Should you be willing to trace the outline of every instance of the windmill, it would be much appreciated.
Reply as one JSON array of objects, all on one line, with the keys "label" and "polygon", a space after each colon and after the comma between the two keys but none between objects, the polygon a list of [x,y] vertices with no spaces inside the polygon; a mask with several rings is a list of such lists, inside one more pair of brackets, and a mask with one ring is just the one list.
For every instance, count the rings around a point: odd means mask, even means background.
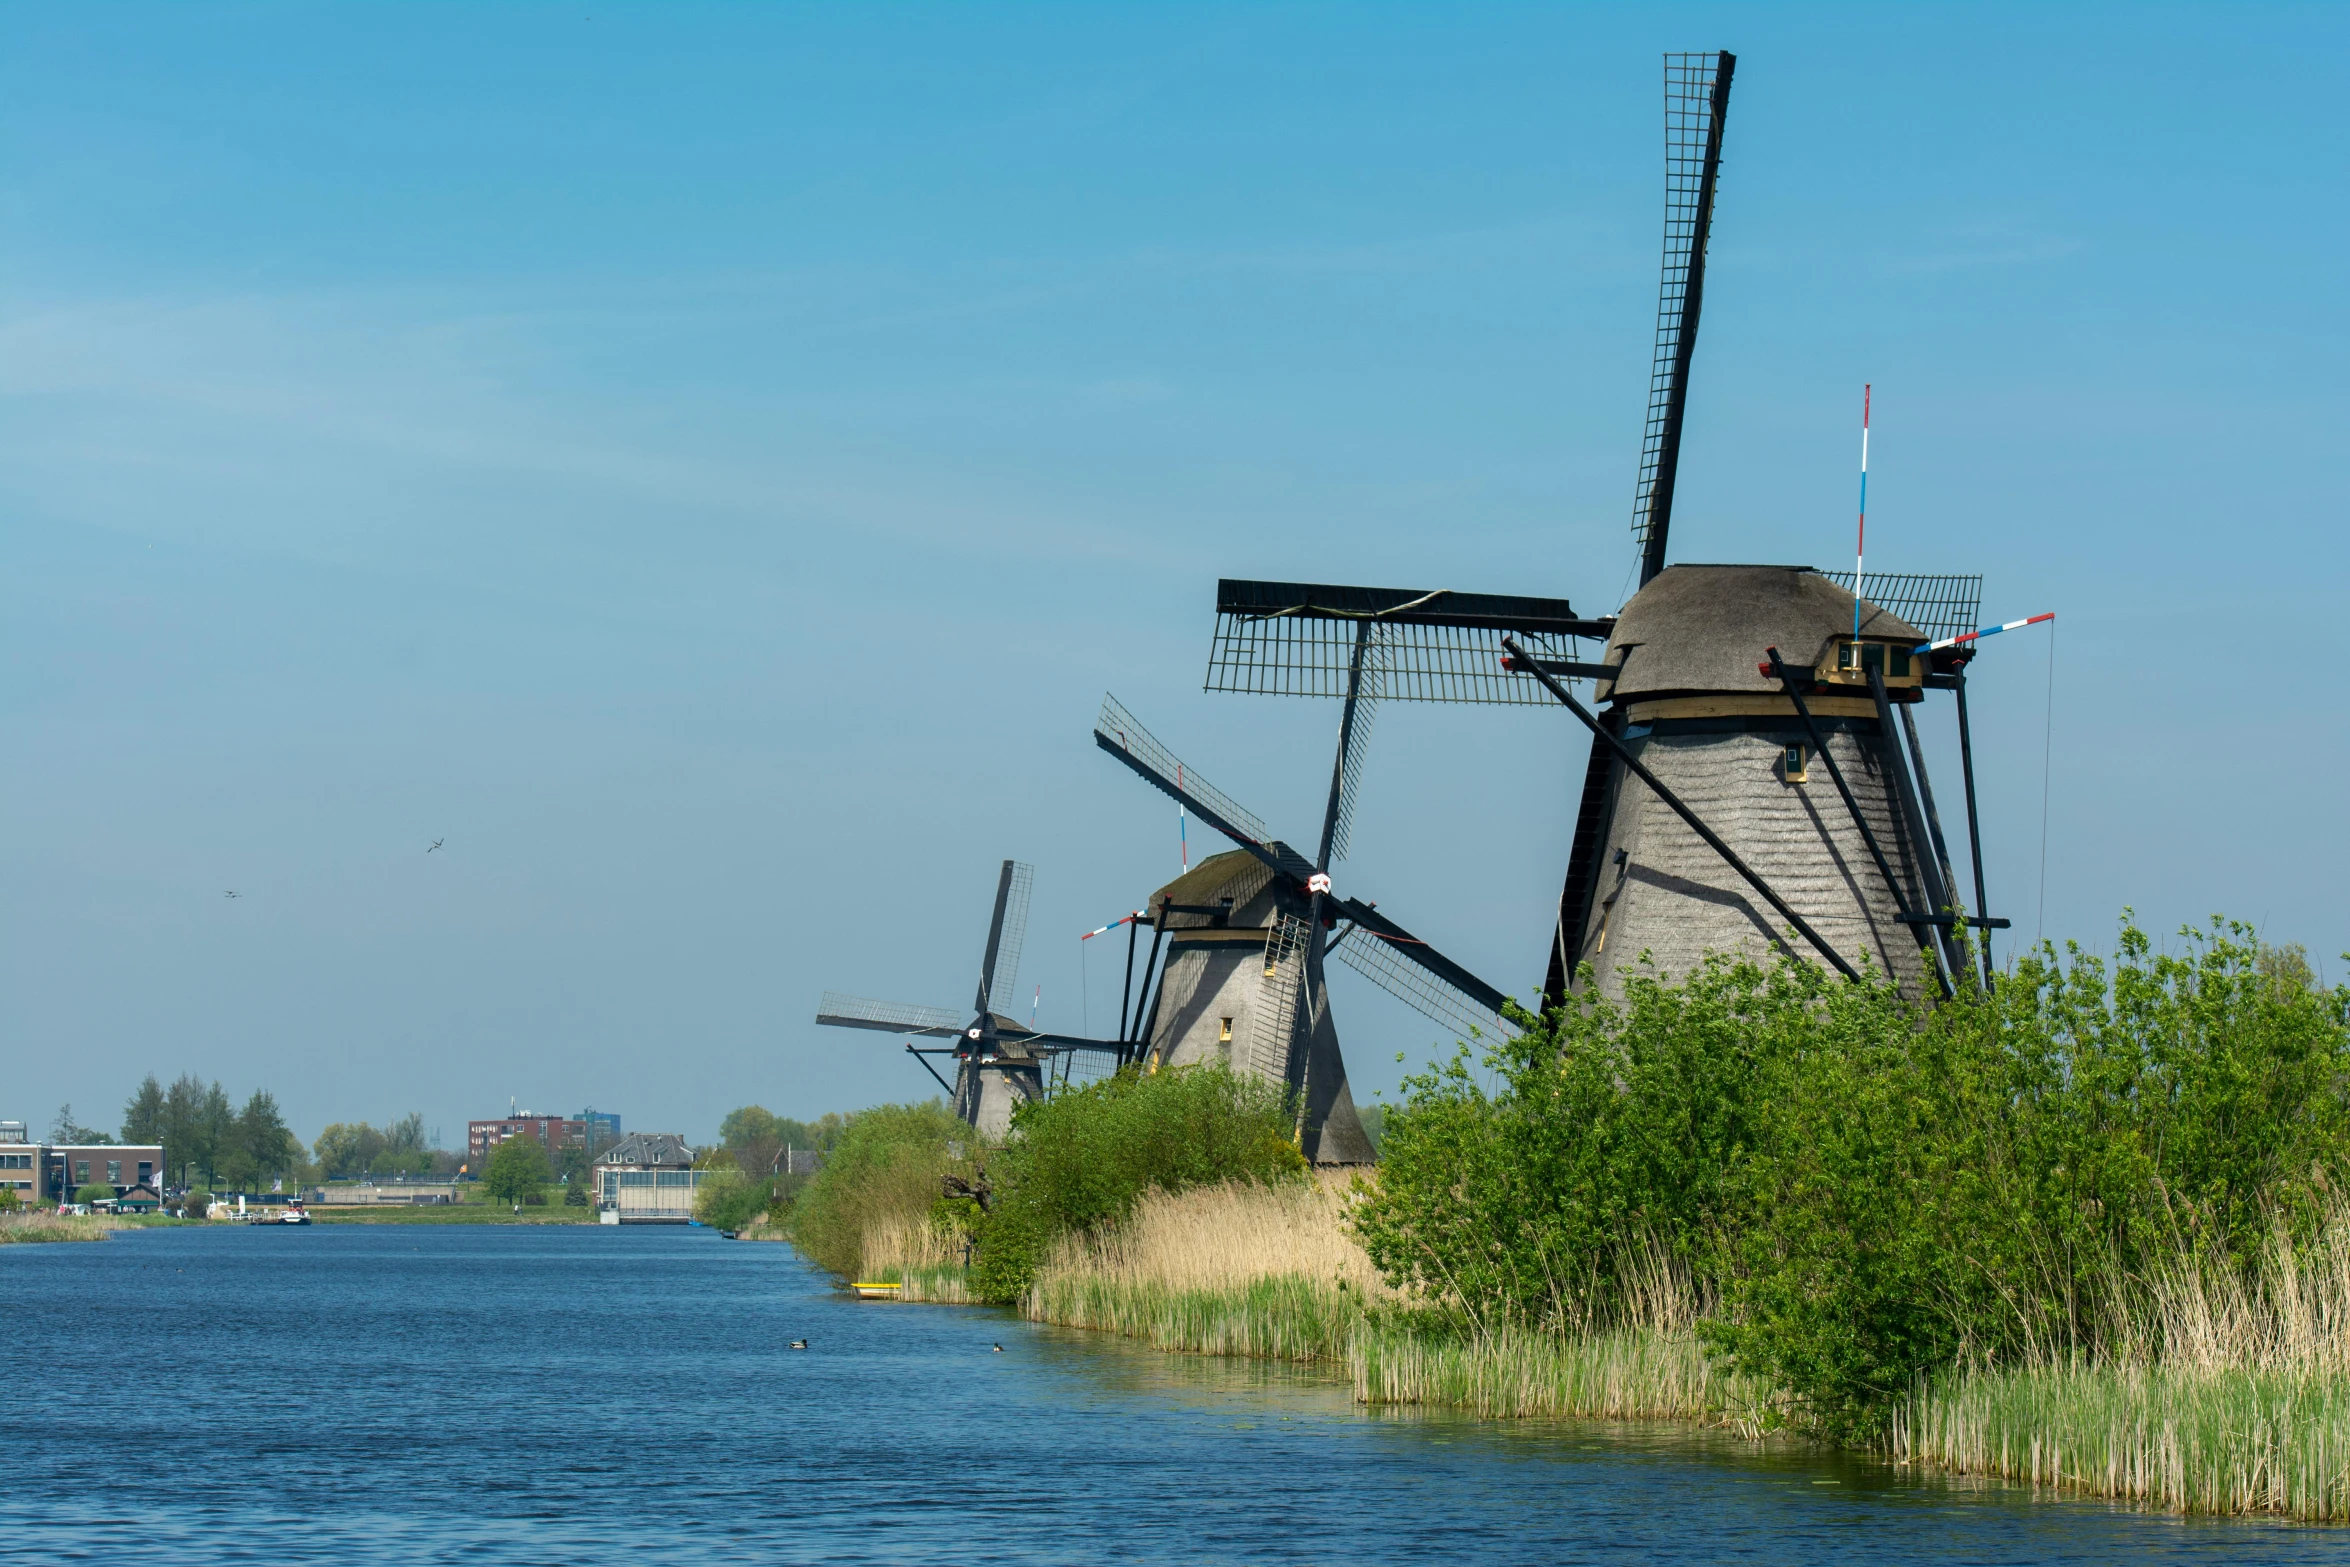
[{"label": "windmill", "polygon": [[[1955,925],[2004,926],[1985,917],[1961,646],[1920,654],[1922,643],[1973,628],[1980,577],[1854,576],[1799,567],[1667,565],[1667,550],[1735,56],[1725,53],[1667,55],[1665,255],[1633,522],[1639,589],[1616,615],[1578,616],[1566,599],[1227,579],[1220,583],[1207,689],[1338,698],[1342,703],[1335,776],[1350,794],[1360,775],[1368,705],[1377,699],[1567,706],[1592,733],[1576,796],[1575,825],[1543,991],[1546,1006],[1562,1001],[1582,962],[1592,962],[1603,991],[1619,990],[1621,964],[1647,952],[1668,972],[1685,973],[1711,951],[1777,944],[1851,974],[1860,955],[1916,993],[1951,988],[1962,962]],[[1963,915],[1911,710],[1928,690],[1952,690],[1957,702],[1978,913]],[[1591,680],[1596,713],[1567,688]]]},{"label": "windmill", "polygon": [[[1119,1042],[1094,1040],[1039,1031],[1015,1021],[1017,977],[1033,878],[1033,867],[1008,859],[1002,863],[972,1014],[937,1007],[875,1000],[826,992],[815,1021],[822,1025],[876,1030],[908,1036],[907,1048],[948,1092],[955,1111],[985,1139],[1000,1139],[1008,1132],[1014,1102],[1043,1097],[1048,1067],[1074,1053],[1125,1054]],[[929,1056],[953,1056],[957,1071],[952,1083],[938,1073]],[[915,1038],[946,1042],[916,1045]]]},{"label": "windmill", "polygon": [[[1309,859],[1177,758],[1112,697],[1106,697],[1094,730],[1096,744],[1238,847],[1204,861],[1154,895],[1149,910],[1155,930],[1134,1048],[1148,1069],[1216,1061],[1283,1087],[1297,1098],[1300,1150],[1315,1164],[1368,1164],[1374,1156],[1351,1095],[1324,982],[1324,960],[1333,954],[1407,1003],[1456,1029],[1504,1030],[1503,995],[1360,898],[1339,895],[1327,870],[1352,801],[1343,752],[1334,773],[1316,858]],[[1150,969],[1161,964],[1161,940],[1167,945],[1155,996],[1150,991]]]}]

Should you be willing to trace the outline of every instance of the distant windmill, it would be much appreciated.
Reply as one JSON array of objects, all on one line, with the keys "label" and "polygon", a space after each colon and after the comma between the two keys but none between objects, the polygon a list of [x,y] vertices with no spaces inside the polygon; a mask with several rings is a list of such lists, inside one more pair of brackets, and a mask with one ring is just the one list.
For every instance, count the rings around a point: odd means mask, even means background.
[{"label": "distant windmill", "polygon": [[[1043,1097],[1047,1069],[1059,1058],[1079,1051],[1117,1058],[1124,1053],[1119,1043],[1043,1032],[1015,1021],[1017,976],[1033,878],[1033,867],[1008,859],[1002,863],[990,926],[980,966],[973,1015],[944,1008],[873,1000],[827,991],[815,1020],[822,1025],[867,1029],[909,1036],[907,1047],[948,1092],[956,1112],[985,1138],[1000,1139],[1008,1132],[1014,1103]],[[958,1065],[951,1084],[925,1058],[936,1055],[952,1056]],[[950,1041],[928,1047],[911,1043],[913,1038]]]},{"label": "distant windmill", "polygon": [[1362,899],[1337,894],[1327,869],[1349,796],[1342,761],[1324,818],[1320,857],[1309,860],[1169,751],[1112,697],[1106,699],[1095,729],[1096,744],[1238,846],[1239,852],[1211,856],[1153,896],[1149,912],[1155,927],[1151,963],[1157,964],[1161,939],[1168,946],[1158,987],[1136,1032],[1136,1051],[1151,1068],[1217,1061],[1282,1086],[1298,1096],[1300,1149],[1316,1164],[1367,1164],[1374,1157],[1351,1094],[1324,983],[1324,959],[1332,953],[1415,1008],[1457,1030],[1508,1031],[1498,1015],[1504,996]]},{"label": "distant windmill", "polygon": [[[1372,699],[1568,705],[1593,733],[1576,797],[1574,835],[1543,987],[1546,1005],[1562,1000],[1580,962],[1591,961],[1603,991],[1619,988],[1618,968],[1647,952],[1667,971],[1686,974],[1707,952],[1786,943],[1847,973],[1862,953],[1914,991],[1950,988],[1962,962],[1954,925],[2005,926],[1985,917],[1961,644],[1917,656],[1920,644],[1974,627],[1981,578],[1870,575],[1870,598],[1856,603],[1852,575],[1781,566],[1667,566],[1666,555],[1735,56],[1723,53],[1666,56],[1666,250],[1634,518],[1639,590],[1617,616],[1578,617],[1565,599],[1231,580],[1220,582],[1208,689],[1333,697],[1343,702],[1333,789],[1351,794],[1362,767],[1362,735]],[[1975,915],[1964,917],[1910,709],[1931,688],[1956,695],[1975,876]],[[1564,682],[1590,678],[1604,714],[1576,702]],[[1606,643],[1597,661],[1580,653],[1586,638]]]}]

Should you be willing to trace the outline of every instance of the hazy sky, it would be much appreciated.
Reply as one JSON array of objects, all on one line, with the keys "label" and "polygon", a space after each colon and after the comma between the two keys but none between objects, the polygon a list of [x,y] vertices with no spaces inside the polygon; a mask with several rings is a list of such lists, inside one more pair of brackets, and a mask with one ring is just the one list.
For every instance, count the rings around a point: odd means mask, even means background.
[{"label": "hazy sky", "polygon": [[[1027,966],[1049,1025],[1113,1022],[1116,956],[1077,945],[1176,869],[1175,813],[1089,744],[1100,693],[1112,689],[1196,768],[1298,842],[1316,831],[1336,708],[1200,690],[1219,574],[1548,593],[1604,613],[1623,595],[1660,242],[1660,51],[1728,47],[1741,55],[1672,547],[1677,560],[1848,561],[1861,383],[1873,381],[1872,563],[1985,574],[1988,619],[2058,610],[2045,928],[2104,947],[2125,904],[2159,930],[2224,910],[2342,965],[2345,737],[2342,10],[1178,7],[571,6],[10,8],[0,20],[0,1112],[44,1123],[62,1098],[103,1126],[146,1071],[272,1088],[297,1129],[421,1110],[449,1143],[510,1098],[705,1138],[736,1103],[810,1116],[931,1087],[889,1038],[813,1027],[825,988],[954,1005],[967,999],[999,859],[1037,866]],[[1537,990],[1586,743],[1563,714],[1393,705],[1378,716],[1354,847],[1338,878],[1507,989]],[[1994,912],[2038,920],[2047,636],[1993,641],[1976,667]],[[1335,999],[1359,1098],[1391,1085],[1435,1030],[1348,974]]]}]

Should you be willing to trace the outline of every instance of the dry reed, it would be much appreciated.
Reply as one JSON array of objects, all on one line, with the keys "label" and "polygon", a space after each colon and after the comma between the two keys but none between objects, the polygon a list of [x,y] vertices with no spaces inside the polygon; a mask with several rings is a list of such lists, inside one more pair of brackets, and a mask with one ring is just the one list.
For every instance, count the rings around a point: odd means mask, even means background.
[{"label": "dry reed", "polygon": [[45,1213],[0,1215],[0,1244],[13,1244],[102,1240],[112,1231],[133,1227],[124,1220],[106,1215],[61,1215]]}]

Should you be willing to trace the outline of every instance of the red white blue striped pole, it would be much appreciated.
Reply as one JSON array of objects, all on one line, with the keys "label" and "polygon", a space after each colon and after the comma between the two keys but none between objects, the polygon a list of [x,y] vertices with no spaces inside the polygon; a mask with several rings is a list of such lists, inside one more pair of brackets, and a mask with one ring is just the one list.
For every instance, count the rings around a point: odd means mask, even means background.
[{"label": "red white blue striped pole", "polygon": [[1080,936],[1081,942],[1132,923],[1144,916],[1141,910]]},{"label": "red white blue striped pole", "polygon": [[2055,618],[2055,612],[2049,612],[1918,645],[1911,650],[1913,654],[1940,650],[1971,642],[2003,632],[2051,621]]},{"label": "red white blue striped pole", "polygon": [[1864,382],[1864,397],[1860,469],[1859,505],[1856,543],[1854,641],[1860,638],[1861,618],[1860,603],[1864,590],[1865,532],[1866,498],[1871,385]]}]

